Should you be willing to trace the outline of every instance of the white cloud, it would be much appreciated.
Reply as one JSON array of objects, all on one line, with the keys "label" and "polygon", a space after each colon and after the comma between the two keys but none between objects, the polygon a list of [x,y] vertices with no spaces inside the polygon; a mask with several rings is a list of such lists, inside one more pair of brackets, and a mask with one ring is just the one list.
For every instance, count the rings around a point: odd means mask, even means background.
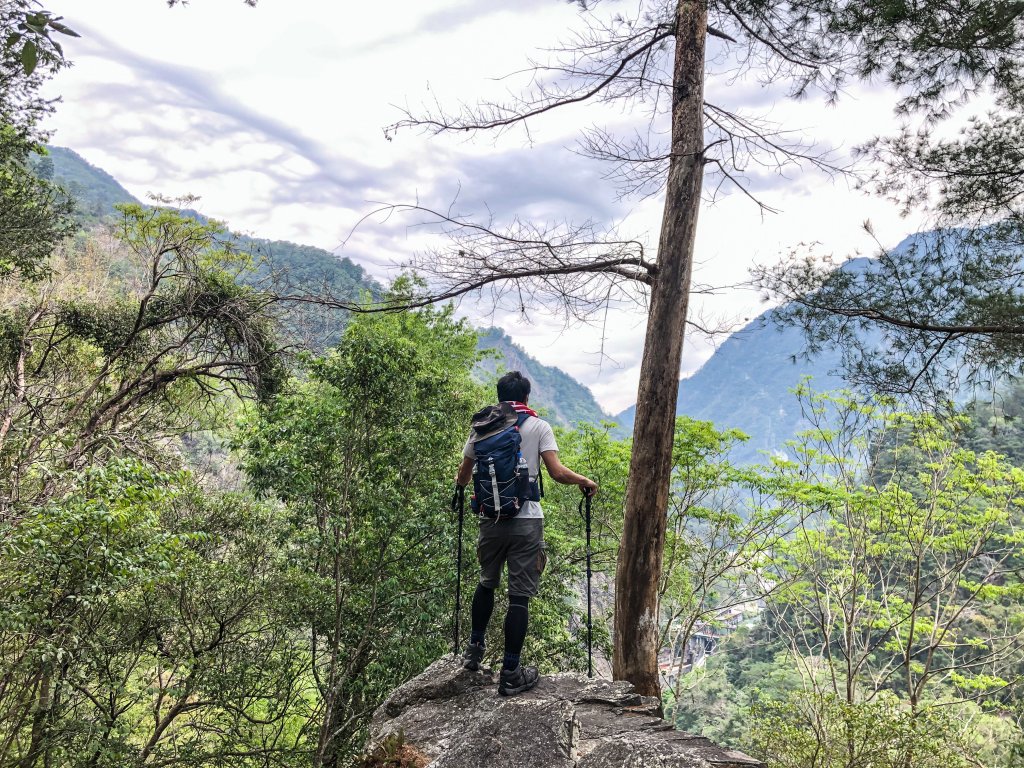
[{"label": "white cloud", "polygon": [[[462,136],[430,138],[406,131],[386,142],[381,128],[401,116],[393,105],[472,102],[483,94],[499,96],[511,85],[491,78],[520,68],[533,48],[554,45],[576,16],[571,4],[540,0],[508,6],[484,0],[370,3],[297,3],[292,0],[264,0],[253,10],[236,0],[194,0],[189,7],[169,9],[159,0],[61,0],[53,4],[84,37],[66,44],[75,66],[57,78],[52,89],[64,97],[53,123],[56,143],[72,147],[141,196],[149,192],[200,195],[202,210],[244,232],[335,249],[376,200],[446,206],[458,190],[461,209],[554,219],[587,217],[621,224],[624,231],[657,243],[660,201],[617,201],[614,188],[599,177],[603,169],[569,151],[580,119],[622,124],[623,112],[581,108],[532,125],[532,146],[521,132],[466,142]],[[763,217],[743,195],[727,196],[701,210],[696,280],[717,286],[743,282],[752,263],[772,261],[801,241],[819,241],[821,251],[844,255],[874,249],[860,223],[870,217],[883,243],[893,245],[914,227],[894,210],[816,172],[789,171],[783,178],[755,168],[749,173],[755,193],[782,213]],[[529,318],[499,315],[508,333],[543,362],[559,366],[589,386],[608,411],[617,411],[634,401],[644,334],[643,315],[619,309],[590,326],[565,328],[561,321],[535,313]],[[796,103],[752,80],[729,84],[720,77],[708,84],[709,97],[769,118],[847,154],[855,144],[892,129],[891,94],[883,89],[854,88],[831,108],[812,98]],[[351,239],[343,252],[380,277],[425,241],[402,227],[367,223]],[[741,320],[763,310],[750,292],[733,291],[692,301],[701,316]],[[693,372],[713,351],[705,342],[691,337],[684,353],[684,372]],[[462,309],[489,323],[489,314],[464,302]]]}]

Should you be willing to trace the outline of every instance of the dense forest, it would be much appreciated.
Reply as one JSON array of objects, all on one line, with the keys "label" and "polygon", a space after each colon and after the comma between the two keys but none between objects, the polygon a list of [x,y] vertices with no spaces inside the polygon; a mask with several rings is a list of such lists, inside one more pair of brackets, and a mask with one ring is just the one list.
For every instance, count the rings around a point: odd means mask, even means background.
[{"label": "dense forest", "polygon": [[[380,286],[355,263],[316,248],[237,235],[178,200],[139,201],[65,150],[49,149],[41,121],[56,105],[39,88],[68,63],[57,40],[76,33],[32,1],[0,2],[0,766],[24,768],[152,766],[347,766],[361,760],[371,716],[390,691],[451,649],[458,545],[451,485],[473,412],[494,399],[493,381],[509,365],[535,378],[535,406],[555,423],[561,461],[600,483],[588,544],[578,487],[547,483],[544,503],[548,566],[532,608],[525,654],[546,673],[587,670],[586,579],[592,557],[597,673],[611,676],[616,655],[615,582],[628,537],[634,441],[608,420],[587,389],[560,371],[540,366],[497,328],[475,329],[446,301],[421,302],[429,281],[412,273]],[[673,725],[753,754],[772,768],[1007,768],[1024,764],[1024,389],[1019,381],[1020,221],[1004,204],[997,219],[923,238],[920,244],[844,273],[801,260],[754,277],[785,300],[776,320],[804,330],[809,355],[821,352],[831,337],[851,387],[822,392],[807,378],[786,397],[799,429],[782,453],[745,451],[748,437],[732,425],[676,415],[669,453],[663,552],[657,579],[656,663],[665,716]],[[992,145],[1019,150],[1014,125],[1000,123],[924,159],[947,164],[947,203],[957,210],[986,191],[958,186]],[[486,645],[489,664],[501,656],[501,625],[494,622]],[[470,593],[477,575],[467,568],[460,591]],[[928,148],[902,145],[920,161]]]}]

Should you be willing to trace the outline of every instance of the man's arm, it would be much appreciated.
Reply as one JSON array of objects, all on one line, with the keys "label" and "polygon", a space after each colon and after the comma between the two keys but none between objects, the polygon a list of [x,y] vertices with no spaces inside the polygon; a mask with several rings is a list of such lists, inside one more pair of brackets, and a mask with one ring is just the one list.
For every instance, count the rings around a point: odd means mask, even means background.
[{"label": "man's arm", "polygon": [[590,496],[597,494],[598,486],[596,482],[567,468],[560,462],[557,451],[550,450],[540,453],[551,479],[563,484],[574,484],[580,486]]},{"label": "man's arm", "polygon": [[469,483],[472,477],[472,472],[474,460],[464,456],[455,480],[456,484],[464,487]]}]

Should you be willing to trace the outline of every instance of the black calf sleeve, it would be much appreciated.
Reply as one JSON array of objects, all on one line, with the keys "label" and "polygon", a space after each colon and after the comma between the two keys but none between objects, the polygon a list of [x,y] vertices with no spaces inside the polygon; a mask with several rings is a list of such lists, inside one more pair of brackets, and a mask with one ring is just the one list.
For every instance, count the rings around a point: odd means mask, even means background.
[{"label": "black calf sleeve", "polygon": [[504,628],[506,657],[511,656],[518,657],[522,650],[527,632],[528,620],[528,611],[529,597],[510,595],[508,608],[505,619]]},{"label": "black calf sleeve", "polygon": [[471,612],[473,641],[482,643],[485,632],[493,611],[494,603],[494,589],[478,584],[473,598]]}]

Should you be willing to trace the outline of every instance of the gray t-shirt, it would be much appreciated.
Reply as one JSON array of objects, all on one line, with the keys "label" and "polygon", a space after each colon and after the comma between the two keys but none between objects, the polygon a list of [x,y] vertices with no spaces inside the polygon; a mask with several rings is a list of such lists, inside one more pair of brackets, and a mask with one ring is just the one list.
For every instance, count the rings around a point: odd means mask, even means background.
[{"label": "gray t-shirt", "polygon": [[[531,481],[536,482],[540,473],[541,459],[541,453],[548,451],[559,451],[551,425],[538,417],[530,417],[525,420],[520,428],[521,440],[521,451],[528,464]],[[539,502],[527,501],[516,519],[543,518],[543,512]],[[464,458],[475,459],[474,444],[467,439],[463,452]]]}]

